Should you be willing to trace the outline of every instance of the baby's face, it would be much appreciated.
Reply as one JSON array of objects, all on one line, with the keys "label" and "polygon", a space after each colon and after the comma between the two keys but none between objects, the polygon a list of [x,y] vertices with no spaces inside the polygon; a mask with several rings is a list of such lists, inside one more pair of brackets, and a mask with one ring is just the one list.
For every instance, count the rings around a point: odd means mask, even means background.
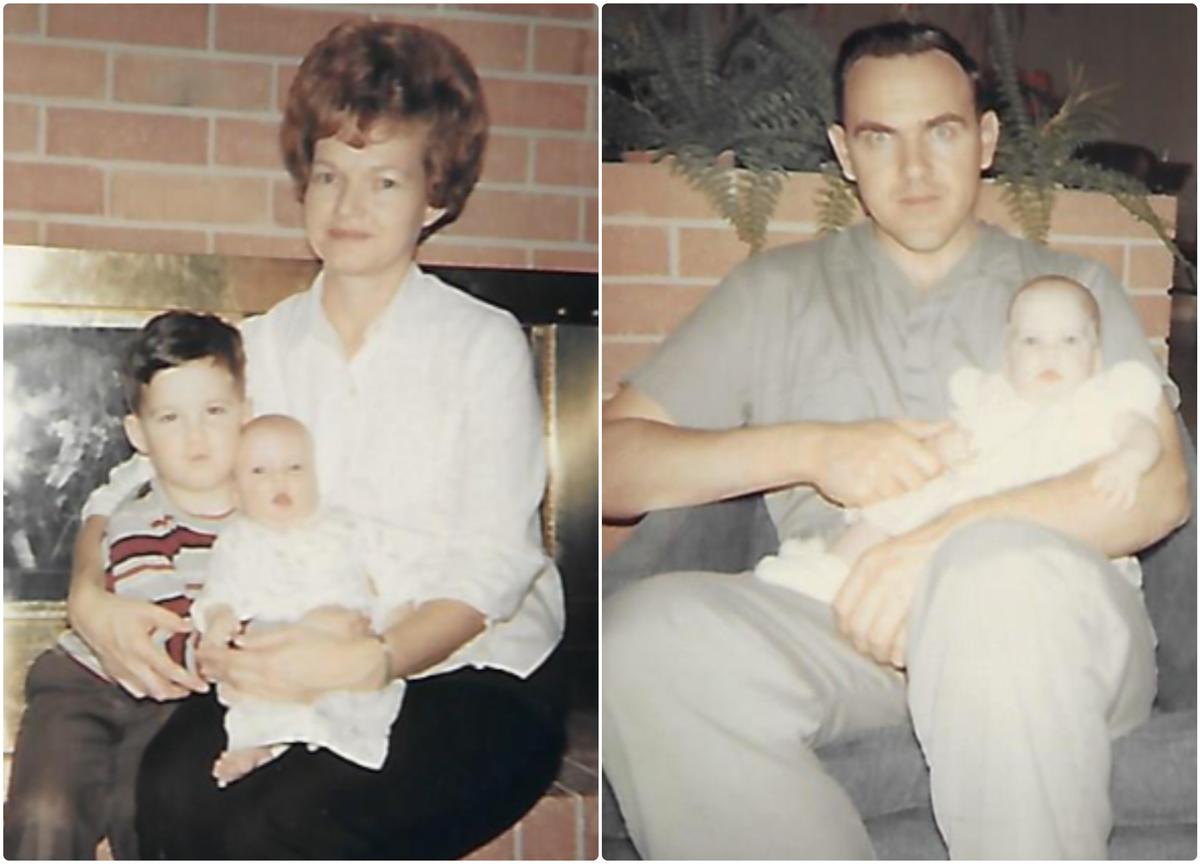
[{"label": "baby's face", "polygon": [[307,433],[300,426],[260,426],[250,425],[240,443],[235,468],[235,479],[241,512],[253,521],[278,529],[286,529],[300,525],[317,510],[318,491],[311,447]]},{"label": "baby's face", "polygon": [[1073,292],[1059,288],[1036,288],[1024,292],[1017,300],[1011,312],[1005,361],[1006,374],[1014,389],[1025,398],[1038,402],[1049,401],[1071,391],[1098,371],[1101,360],[1096,329],[1080,298]]}]

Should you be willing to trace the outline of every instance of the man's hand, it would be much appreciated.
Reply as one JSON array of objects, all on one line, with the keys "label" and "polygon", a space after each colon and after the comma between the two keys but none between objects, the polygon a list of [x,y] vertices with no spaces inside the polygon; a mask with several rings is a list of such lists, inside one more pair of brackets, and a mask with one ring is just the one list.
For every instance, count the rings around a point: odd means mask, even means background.
[{"label": "man's hand", "polygon": [[182,698],[192,692],[205,693],[209,687],[203,680],[172,660],[152,638],[153,632],[188,633],[192,629],[189,621],[151,602],[118,596],[102,590],[76,592],[68,606],[68,615],[71,626],[95,652],[105,670],[119,685],[136,698],[150,697],[159,701]]},{"label": "man's hand", "polygon": [[849,639],[856,649],[880,663],[902,669],[905,665],[908,614],[914,594],[936,546],[935,542],[914,532],[888,539],[868,551],[856,562],[834,601],[835,618],[839,631]]},{"label": "man's hand", "polygon": [[830,424],[819,448],[815,486],[828,499],[845,507],[860,507],[916,489],[941,472],[943,467],[935,451],[925,440],[945,430],[947,424],[907,420]]}]

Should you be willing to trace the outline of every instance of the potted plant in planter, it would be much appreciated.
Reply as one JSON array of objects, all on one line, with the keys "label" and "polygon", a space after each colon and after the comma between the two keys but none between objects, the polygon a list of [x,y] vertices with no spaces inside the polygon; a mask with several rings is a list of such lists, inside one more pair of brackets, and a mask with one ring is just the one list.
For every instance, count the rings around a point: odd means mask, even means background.
[{"label": "potted plant in planter", "polygon": [[652,150],[656,159],[671,157],[673,169],[707,197],[716,211],[733,225],[739,238],[757,250],[765,240],[766,228],[789,171],[818,171],[833,158],[824,133],[833,115],[830,58],[824,45],[810,34],[773,13],[747,6],[720,34],[709,7],[668,7],[640,6],[619,10],[619,19],[609,6],[604,36],[603,128],[605,152],[610,158],[627,150]]}]

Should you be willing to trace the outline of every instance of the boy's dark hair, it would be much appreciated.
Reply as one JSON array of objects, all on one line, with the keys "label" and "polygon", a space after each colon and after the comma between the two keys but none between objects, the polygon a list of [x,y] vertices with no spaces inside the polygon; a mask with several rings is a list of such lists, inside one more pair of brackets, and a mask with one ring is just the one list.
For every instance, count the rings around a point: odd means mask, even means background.
[{"label": "boy's dark hair", "polygon": [[298,198],[302,199],[309,182],[316,140],[341,134],[348,145],[361,148],[375,123],[419,124],[427,127],[424,160],[427,205],[447,211],[438,221],[420,231],[419,242],[457,218],[481,173],[488,128],[488,115],[480,81],[469,59],[460,48],[440,33],[407,23],[356,21],[339,24],[309,50],[289,90],[280,137],[285,164],[294,181]]},{"label": "boy's dark hair", "polygon": [[928,23],[898,20],[874,25],[854,31],[843,40],[836,58],[833,71],[836,118],[838,123],[844,123],[844,95],[846,75],[854,62],[865,57],[888,58],[898,56],[911,56],[935,50],[944,52],[954,59],[971,81],[976,111],[980,112],[983,102],[981,78],[978,65],[958,40],[941,28]]},{"label": "boy's dark hair", "polygon": [[244,393],[245,379],[245,355],[239,331],[215,315],[176,310],[156,315],[138,332],[128,347],[122,370],[122,377],[128,409],[135,414],[139,412],[144,389],[159,371],[176,367],[194,360],[211,359],[232,375],[239,391]]}]

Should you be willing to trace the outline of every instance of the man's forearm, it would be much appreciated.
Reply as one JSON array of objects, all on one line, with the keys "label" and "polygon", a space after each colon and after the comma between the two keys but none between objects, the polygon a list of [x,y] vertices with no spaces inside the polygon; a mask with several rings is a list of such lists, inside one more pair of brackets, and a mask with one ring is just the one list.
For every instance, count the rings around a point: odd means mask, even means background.
[{"label": "man's forearm", "polygon": [[642,418],[620,418],[603,423],[603,502],[605,518],[630,519],[658,509],[696,505],[813,480],[816,471],[815,452],[822,425],[799,423],[716,431],[689,429]]},{"label": "man's forearm", "polygon": [[918,531],[928,533],[933,539],[942,539],[960,525],[986,518],[1013,518],[1033,521],[1084,541],[1113,558],[1133,554],[1157,541],[1185,522],[1190,513],[1186,468],[1174,417],[1164,404],[1160,407],[1158,428],[1163,444],[1161,456],[1139,483],[1135,502],[1130,509],[1113,508],[1091,481],[1096,469],[1095,462],[1064,476],[1007,491],[963,504]]}]

